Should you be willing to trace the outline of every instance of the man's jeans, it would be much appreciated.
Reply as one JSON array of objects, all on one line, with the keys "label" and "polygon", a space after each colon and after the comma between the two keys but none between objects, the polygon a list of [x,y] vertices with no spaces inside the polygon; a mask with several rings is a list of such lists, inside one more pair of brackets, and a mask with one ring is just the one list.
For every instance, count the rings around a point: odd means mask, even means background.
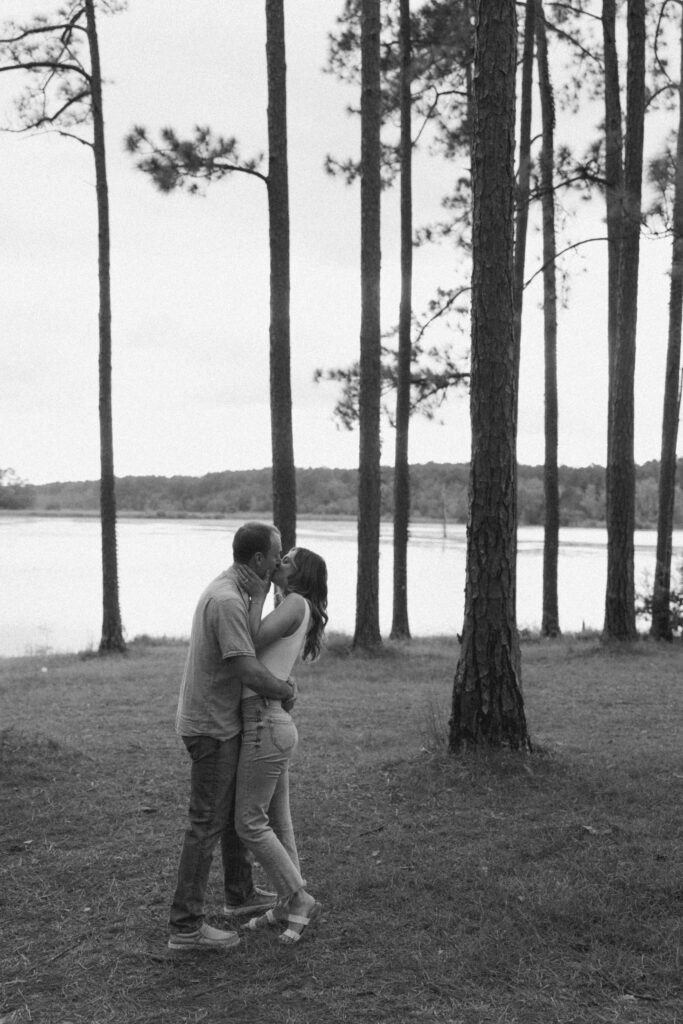
[{"label": "man's jeans", "polygon": [[301,876],[290,812],[288,766],[297,744],[297,729],[291,716],[283,709],[280,701],[251,697],[242,700],[243,737],[239,763],[235,819],[238,833],[255,858],[265,871],[282,901],[306,884]]},{"label": "man's jeans", "polygon": [[223,861],[225,898],[228,903],[240,904],[252,893],[253,885],[250,859],[235,830],[234,819],[236,778],[241,739],[239,735],[224,742],[207,736],[184,736],[183,740],[192,760],[189,826],[185,834],[179,865],[177,886],[170,914],[171,931],[194,931],[203,924],[206,892],[214,850],[220,839]]}]

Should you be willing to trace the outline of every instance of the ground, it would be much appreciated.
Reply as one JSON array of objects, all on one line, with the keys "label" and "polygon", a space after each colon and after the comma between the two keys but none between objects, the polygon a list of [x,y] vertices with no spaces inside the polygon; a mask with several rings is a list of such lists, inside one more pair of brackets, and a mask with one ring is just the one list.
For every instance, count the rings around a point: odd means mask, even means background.
[{"label": "ground", "polygon": [[[681,970],[683,749],[683,644],[610,646],[586,638],[523,643],[523,686],[534,754],[479,753],[456,758],[446,753],[447,717],[458,643],[449,637],[386,645],[381,657],[352,655],[344,638],[333,637],[319,664],[301,669],[296,715],[301,745],[293,771],[293,811],[305,878],[325,909],[317,931],[293,949],[284,949],[268,934],[250,935],[231,953],[173,953],[166,948],[166,925],[187,801],[187,758],[172,726],[185,646],[170,642],[133,644],[127,656],[23,658],[0,661],[1,762],[0,902],[4,920],[0,950],[0,1024],[69,1024],[230,1022],[311,1024],[433,1022],[440,1024],[672,1024],[683,1020],[683,975]],[[210,922],[221,925],[219,870],[215,865],[208,904]]]}]

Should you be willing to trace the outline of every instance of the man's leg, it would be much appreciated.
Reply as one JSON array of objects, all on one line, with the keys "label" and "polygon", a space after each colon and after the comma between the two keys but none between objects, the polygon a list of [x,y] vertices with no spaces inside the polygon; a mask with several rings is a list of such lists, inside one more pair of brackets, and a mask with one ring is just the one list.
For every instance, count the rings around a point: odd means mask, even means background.
[{"label": "man's leg", "polygon": [[233,828],[235,780],[239,748],[239,736],[225,742],[204,736],[183,738],[192,759],[189,825],[185,834],[178,871],[178,881],[170,916],[171,932],[193,933],[203,925],[205,896],[214,849],[227,826]]},{"label": "man's leg", "polygon": [[251,857],[238,835],[235,826],[235,806],[239,756],[241,744],[241,737],[237,737],[237,741],[229,817],[221,835],[221,846],[224,880],[224,893],[226,906],[239,907],[245,905],[254,894],[252,863]]}]

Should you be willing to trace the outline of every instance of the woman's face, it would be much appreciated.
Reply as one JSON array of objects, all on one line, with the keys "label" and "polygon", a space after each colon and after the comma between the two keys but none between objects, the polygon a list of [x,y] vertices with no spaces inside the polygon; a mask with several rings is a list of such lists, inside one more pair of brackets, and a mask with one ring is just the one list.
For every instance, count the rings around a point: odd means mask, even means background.
[{"label": "woman's face", "polygon": [[297,548],[292,548],[289,552],[282,557],[279,567],[273,574],[272,578],[272,582],[283,590],[287,590],[287,585],[289,578],[296,570],[295,557]]}]

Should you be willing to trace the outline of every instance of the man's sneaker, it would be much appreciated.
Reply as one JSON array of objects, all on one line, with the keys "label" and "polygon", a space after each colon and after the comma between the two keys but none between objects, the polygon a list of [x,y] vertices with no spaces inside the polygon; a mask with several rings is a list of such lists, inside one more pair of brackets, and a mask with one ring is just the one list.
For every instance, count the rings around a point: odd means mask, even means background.
[{"label": "man's sneaker", "polygon": [[168,941],[168,948],[173,949],[193,950],[198,949],[226,949],[236,946],[241,942],[237,932],[220,930],[203,923],[200,928],[193,932],[187,933],[172,933]]},{"label": "man's sneaker", "polygon": [[255,887],[251,894],[243,901],[239,904],[230,904],[226,903],[224,906],[224,915],[229,918],[245,915],[253,915],[263,913],[275,906],[277,899],[277,894]]}]

